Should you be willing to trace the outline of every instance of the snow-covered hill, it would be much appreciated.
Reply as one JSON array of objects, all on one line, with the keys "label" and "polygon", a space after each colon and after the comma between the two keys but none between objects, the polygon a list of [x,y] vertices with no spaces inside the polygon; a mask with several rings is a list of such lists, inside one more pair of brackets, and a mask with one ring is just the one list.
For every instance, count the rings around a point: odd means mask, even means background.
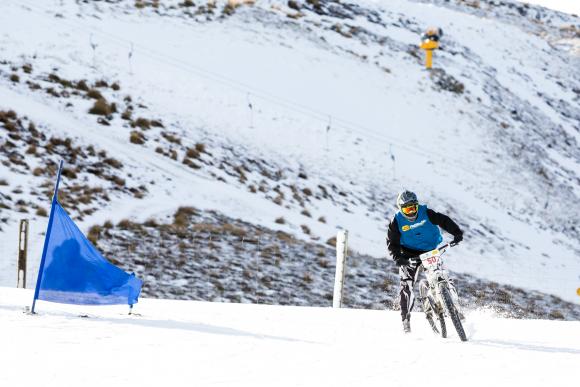
[{"label": "snow-covered hill", "polygon": [[461,342],[453,332],[446,340],[435,336],[420,313],[413,316],[412,334],[403,335],[398,312],[302,307],[290,307],[142,299],[136,307],[139,316],[127,316],[127,307],[70,307],[42,302],[37,305],[39,314],[33,316],[22,313],[24,305],[30,305],[33,291],[0,288],[0,338],[5,356],[0,382],[4,386],[20,384],[51,386],[156,386],[160,385],[233,386],[377,386],[405,384],[459,386],[519,385],[536,386],[573,384],[577,376],[577,365],[580,360],[580,322],[502,319],[486,313],[473,313],[467,316],[468,342]]},{"label": "snow-covered hill", "polygon": [[[557,295],[569,301],[579,302],[574,290],[580,285],[580,206],[580,147],[580,61],[577,53],[579,24],[577,17],[507,1],[460,2],[364,1],[353,3],[330,1],[266,2],[229,7],[224,3],[104,1],[86,2],[68,0],[49,3],[11,0],[0,3],[0,108],[3,112],[0,188],[0,284],[15,283],[16,221],[23,216],[32,218],[29,279],[35,276],[55,162],[63,156],[69,169],[63,182],[63,204],[84,227],[131,219],[139,222],[171,216],[181,204],[214,211],[315,243],[324,242],[340,228],[349,228],[351,248],[382,259],[385,254],[384,238],[397,190],[411,188],[434,209],[447,212],[466,229],[466,238],[450,268],[482,278]],[[417,45],[420,33],[431,24],[444,28],[443,49],[435,52],[435,71],[425,72]]]}]

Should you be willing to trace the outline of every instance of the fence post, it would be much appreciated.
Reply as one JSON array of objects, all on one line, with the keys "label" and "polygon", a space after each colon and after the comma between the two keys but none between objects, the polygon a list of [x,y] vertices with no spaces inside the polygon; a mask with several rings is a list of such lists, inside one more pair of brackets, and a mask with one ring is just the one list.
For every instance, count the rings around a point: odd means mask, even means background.
[{"label": "fence post", "polygon": [[342,303],[344,282],[346,262],[347,250],[348,230],[342,230],[337,233],[336,244],[336,268],[334,289],[333,304],[333,308],[338,308],[342,307]]},{"label": "fence post", "polygon": [[28,219],[21,219],[19,225],[19,241],[18,254],[17,277],[17,288],[26,288],[27,255],[28,228]]}]

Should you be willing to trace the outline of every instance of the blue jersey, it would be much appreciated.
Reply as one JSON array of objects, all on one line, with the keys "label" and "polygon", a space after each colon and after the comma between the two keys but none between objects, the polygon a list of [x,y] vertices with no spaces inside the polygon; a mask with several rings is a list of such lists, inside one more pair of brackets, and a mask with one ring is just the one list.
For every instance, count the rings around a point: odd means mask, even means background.
[{"label": "blue jersey", "polygon": [[417,217],[415,221],[408,220],[400,211],[395,215],[401,236],[400,239],[400,245],[407,248],[422,251],[429,251],[435,249],[442,241],[442,236],[439,227],[433,224],[429,219],[427,212],[427,207],[424,205],[420,205],[418,211]]}]

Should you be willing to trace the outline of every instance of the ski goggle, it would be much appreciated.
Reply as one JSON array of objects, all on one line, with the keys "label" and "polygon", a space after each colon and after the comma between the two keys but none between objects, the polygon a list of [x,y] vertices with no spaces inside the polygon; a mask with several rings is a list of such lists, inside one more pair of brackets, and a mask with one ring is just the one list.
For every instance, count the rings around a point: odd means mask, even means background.
[{"label": "ski goggle", "polygon": [[401,208],[401,210],[405,215],[409,215],[417,213],[418,209],[418,204],[413,204]]}]

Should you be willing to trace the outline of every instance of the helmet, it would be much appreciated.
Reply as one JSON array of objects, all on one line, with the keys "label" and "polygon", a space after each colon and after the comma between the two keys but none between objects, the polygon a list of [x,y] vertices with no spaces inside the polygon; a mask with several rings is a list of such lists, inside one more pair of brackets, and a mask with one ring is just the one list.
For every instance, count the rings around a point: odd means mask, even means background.
[{"label": "helmet", "polygon": [[397,198],[396,203],[397,201],[397,206],[403,216],[408,219],[412,221],[416,220],[418,212],[418,200],[416,194],[410,191],[406,190],[400,193]]}]

